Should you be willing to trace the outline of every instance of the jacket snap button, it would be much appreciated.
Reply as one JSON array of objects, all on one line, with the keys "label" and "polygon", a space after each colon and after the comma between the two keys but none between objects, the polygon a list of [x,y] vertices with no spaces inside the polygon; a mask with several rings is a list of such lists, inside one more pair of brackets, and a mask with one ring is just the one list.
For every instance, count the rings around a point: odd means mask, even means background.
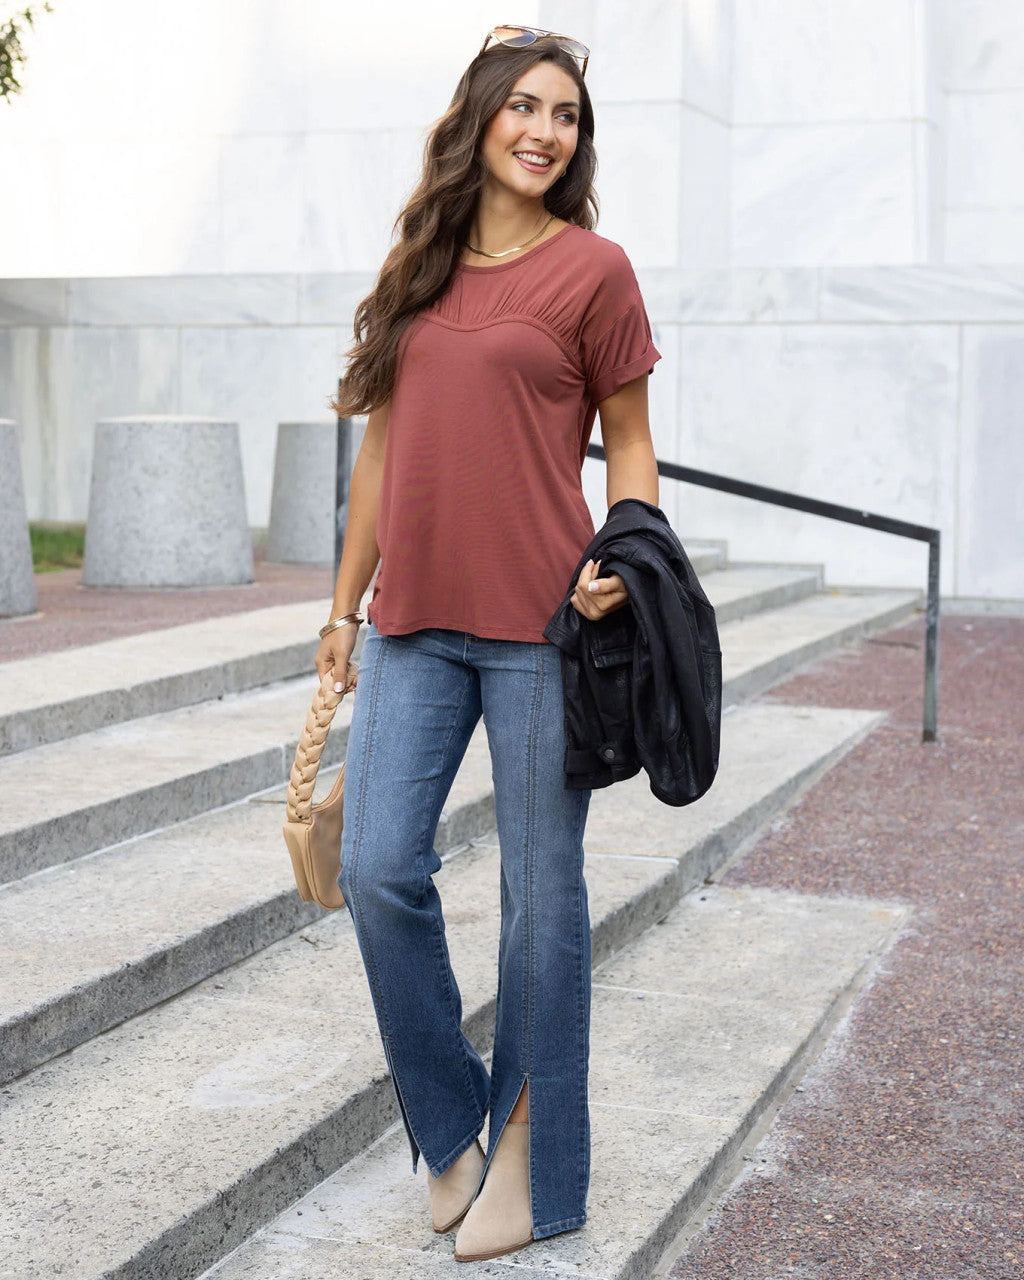
[{"label": "jacket snap button", "polygon": [[614,748],[606,747],[601,752],[603,758],[609,761],[615,759],[615,753]]}]

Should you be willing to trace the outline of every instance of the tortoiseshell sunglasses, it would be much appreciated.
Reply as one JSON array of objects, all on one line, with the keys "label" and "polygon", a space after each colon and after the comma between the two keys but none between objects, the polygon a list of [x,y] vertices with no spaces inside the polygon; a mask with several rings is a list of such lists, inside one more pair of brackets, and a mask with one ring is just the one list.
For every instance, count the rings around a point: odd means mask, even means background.
[{"label": "tortoiseshell sunglasses", "polygon": [[501,25],[490,30],[481,48],[480,54],[486,50],[492,39],[510,47],[525,47],[533,43],[541,36],[555,36],[563,49],[578,58],[582,58],[581,76],[585,76],[586,68],[589,57],[589,48],[577,40],[554,32],[522,25]]}]

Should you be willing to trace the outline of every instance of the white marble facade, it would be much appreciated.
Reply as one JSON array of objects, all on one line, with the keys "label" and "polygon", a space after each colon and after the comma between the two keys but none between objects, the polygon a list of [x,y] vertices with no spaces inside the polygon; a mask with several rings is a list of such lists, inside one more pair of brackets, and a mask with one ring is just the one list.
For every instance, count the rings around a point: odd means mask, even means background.
[{"label": "white marble facade", "polygon": [[[1024,9],[1018,0],[545,0],[533,0],[520,19],[577,33],[594,48],[587,76],[599,117],[600,191],[607,234],[630,240],[645,267],[1018,262],[1024,252],[1024,119]],[[113,0],[43,14],[31,38],[24,93],[5,108],[0,165],[16,177],[0,202],[0,277],[70,277],[374,270],[390,243],[392,221],[416,179],[425,130],[445,109],[457,76],[493,21],[492,0],[462,0],[429,22],[410,0],[375,6],[340,5],[328,0],[181,0],[170,9]]]},{"label": "white marble facade", "polygon": [[[942,528],[945,541],[942,587],[946,595],[1024,600],[1024,268],[843,267],[708,270],[638,269],[661,358],[650,383],[652,429],[658,456]],[[0,413],[22,423],[23,465],[30,514],[84,519],[94,420],[131,413],[196,413],[240,421],[250,522],[267,524],[276,426],[281,420],[322,417],[350,336],[350,310],[372,282],[368,273],[138,280],[0,282]],[[831,583],[894,586],[924,582],[924,549],[914,544],[663,480],[662,505],[684,537],[727,537],[733,557],[824,563]],[[588,460],[585,487],[596,521],[604,519],[604,467]]]},{"label": "white marble facade", "polygon": [[[651,382],[652,426],[659,455],[943,527],[947,540],[942,589],[961,596],[1024,599],[1021,515],[1024,287],[1024,127],[1024,9],[1018,0],[534,0],[514,16],[580,36],[594,48],[587,77],[597,112],[601,233],[623,244],[640,274],[662,359]],[[185,0],[168,10],[121,0],[97,0],[40,17],[22,97],[5,110],[0,162],[12,174],[0,207],[0,413],[20,422],[27,499],[33,516],[83,517],[94,419],[117,414],[176,412],[229,417],[241,424],[250,521],[267,524],[276,423],[322,416],[351,336],[351,314],[390,245],[393,220],[416,180],[424,137],[495,17],[491,0],[459,0],[429,24],[408,0],[361,8],[325,0]],[[833,582],[900,585],[924,581],[922,548],[665,482],[662,503],[685,534],[728,538],[734,555],[823,562]],[[588,462],[585,481],[596,519],[603,517],[603,474]]]}]

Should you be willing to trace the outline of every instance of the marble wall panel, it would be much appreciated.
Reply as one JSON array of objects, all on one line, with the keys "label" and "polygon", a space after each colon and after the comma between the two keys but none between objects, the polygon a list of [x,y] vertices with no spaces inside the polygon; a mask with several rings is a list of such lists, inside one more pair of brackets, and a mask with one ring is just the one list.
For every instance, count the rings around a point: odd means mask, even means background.
[{"label": "marble wall panel", "polygon": [[959,491],[960,501],[960,544],[957,562],[957,591],[964,596],[1024,599],[1024,330],[1019,326],[969,326],[965,331]]},{"label": "marble wall panel", "polygon": [[[1024,469],[1018,368],[1024,368],[1024,266],[985,269],[851,267],[697,272],[640,268],[638,274],[662,359],[649,383],[652,436],[660,456],[944,528],[947,540],[942,590],[963,595],[1020,596],[1012,550],[1021,540],[1013,506]],[[17,282],[12,305],[90,320],[90,324],[0,327],[0,413],[21,423],[26,491],[32,517],[75,519],[85,514],[93,425],[98,417],[147,412],[200,413],[240,421],[252,524],[266,524],[277,421],[323,417],[351,338],[350,309],[372,282],[369,276],[321,274],[268,283],[265,279],[162,281]],[[923,581],[923,549],[901,542],[662,480],[661,502],[682,537],[729,537],[734,558],[823,561],[833,583],[905,585]],[[606,513],[604,465],[587,462],[584,488],[597,525]],[[197,318],[206,303],[209,323],[176,327],[173,317]],[[274,322],[299,296],[298,324]],[[134,317],[134,324],[111,324],[118,314]],[[959,361],[961,340],[966,362],[961,387]],[[957,396],[964,406],[957,436]]]},{"label": "marble wall panel", "polygon": [[419,181],[423,142],[420,130],[332,131],[307,135],[304,162],[304,271],[373,271],[375,275],[393,243],[393,223]]},{"label": "marble wall panel", "polygon": [[280,325],[298,321],[299,277],[292,275],[217,275],[77,279],[65,282],[68,295],[67,310],[71,323],[89,325]]},{"label": "marble wall panel", "polygon": [[308,273],[299,277],[299,308],[300,322],[304,324],[342,326],[347,333],[351,333],[352,318],[359,303],[373,289],[377,272],[328,272]]},{"label": "marble wall panel", "polygon": [[[683,329],[681,352],[680,456],[691,465],[796,492],[952,530],[955,501],[956,414],[959,339],[953,326],[696,326]],[[729,512],[728,532],[736,558],[827,560],[832,581],[907,582],[905,549],[895,548],[884,563],[871,561],[871,576],[865,577],[864,543],[841,536],[829,523],[751,503],[703,496],[691,506],[695,519],[703,512]],[[707,536],[727,536],[706,528],[695,530]],[[952,587],[952,573],[947,567],[946,590]]]},{"label": "marble wall panel", "polygon": [[922,267],[832,267],[822,269],[820,315],[824,321],[875,321],[883,323],[1024,321],[1024,266],[982,268],[949,265]]},{"label": "marble wall panel", "polygon": [[229,418],[239,423],[249,518],[253,526],[268,525],[277,424],[283,421],[319,420],[329,415],[328,401],[336,389],[345,335],[335,327],[306,326],[285,328],[184,328],[181,333],[181,412]]},{"label": "marble wall panel", "polygon": [[7,135],[0,139],[0,173],[17,176],[17,181],[5,181],[0,208],[0,277],[27,278],[66,274],[68,261],[66,239],[67,221],[66,194],[60,181],[66,148],[64,142]]},{"label": "marble wall panel", "polygon": [[915,123],[911,129],[913,156],[912,165],[913,179],[915,260],[924,263],[942,263],[945,259],[946,211],[944,201],[947,154],[945,129],[943,125],[929,121]]},{"label": "marble wall panel", "polygon": [[0,279],[0,327],[45,324],[59,324],[67,321],[69,282],[65,279],[9,279]]},{"label": "marble wall panel", "polygon": [[945,223],[945,257],[948,262],[963,264],[996,264],[1024,262],[1024,209],[978,210],[952,209],[947,211]]},{"label": "marble wall panel", "polygon": [[1023,86],[1018,90],[980,93],[953,93],[948,96],[948,148],[946,201],[949,206],[988,207],[1000,208],[1024,205],[1024,102]]},{"label": "marble wall panel", "polygon": [[235,131],[296,129],[306,127],[301,49],[306,30],[305,3],[284,5],[272,0],[177,0],[174,5],[140,5],[134,0],[97,0],[89,6],[62,6],[38,21],[32,36],[32,70],[25,93],[11,103],[6,122],[20,136],[82,139],[129,135],[150,137],[210,136]]},{"label": "marble wall panel", "polygon": [[684,105],[679,115],[680,143],[678,249],[677,262],[684,267],[706,267],[725,266],[731,261],[731,209],[732,141],[730,128],[718,120]]},{"label": "marble wall panel", "polygon": [[945,85],[951,91],[988,91],[1024,88],[1024,21],[1019,0],[932,0],[933,6],[940,11],[944,39],[942,52]]},{"label": "marble wall panel", "polygon": [[740,266],[834,263],[914,262],[918,254],[913,164],[914,129],[923,127],[900,121],[861,124],[752,127],[734,127],[732,261]]},{"label": "marble wall panel", "polygon": [[533,9],[535,19],[522,18],[521,21],[529,21],[536,26],[565,33],[575,37],[592,46],[595,26],[595,15],[597,0],[539,0]]},{"label": "marble wall panel", "polygon": [[621,0],[594,0],[591,39],[579,37],[594,50],[587,68],[588,89],[595,100],[595,113],[599,122],[603,104],[667,101],[678,101],[681,89],[681,72],[687,5],[677,0],[632,0],[627,11]]},{"label": "marble wall panel", "polygon": [[915,118],[928,121],[942,127],[945,108],[944,96],[948,85],[946,73],[946,29],[942,6],[945,0],[911,0],[911,16],[912,32],[910,56],[912,67],[912,113]]},{"label": "marble wall panel", "polygon": [[10,329],[0,328],[0,418],[16,419],[13,410],[15,400],[14,375],[14,351],[15,333]]},{"label": "marble wall panel", "polygon": [[600,129],[594,136],[599,161],[595,185],[600,201],[600,218],[596,231],[626,248],[635,267],[673,265],[677,262],[682,156],[681,112],[677,104],[657,103],[605,103],[600,109]]},{"label": "marble wall panel", "polygon": [[170,413],[179,411],[177,392],[178,334],[170,328],[49,328],[13,330],[14,402],[23,431],[23,466],[27,507],[30,517],[84,521],[87,510],[94,427],[97,418],[138,413]]},{"label": "marble wall panel", "polygon": [[[74,511],[84,512],[87,507],[92,428],[81,428],[86,436],[84,455],[79,447],[82,442],[74,439],[70,372],[73,354],[73,330],[48,326],[9,330],[12,385],[9,415],[19,423],[25,501],[29,518],[75,519]],[[77,487],[69,477],[73,465],[85,466]]]},{"label": "marble wall panel", "polygon": [[695,107],[725,124],[731,123],[733,111],[733,79],[736,0],[686,0],[683,4],[683,23],[682,97],[686,104]]},{"label": "marble wall panel", "polygon": [[744,324],[814,321],[819,317],[819,271],[804,268],[719,268],[709,269],[647,270],[641,280],[650,314],[674,322]]},{"label": "marble wall panel", "polygon": [[224,139],[222,162],[222,221],[224,250],[222,270],[229,273],[273,271],[290,272],[302,270],[307,258],[304,245],[305,219],[304,183],[306,136],[300,134],[240,136]]},{"label": "marble wall panel", "polygon": [[219,186],[220,146],[216,139],[155,137],[84,141],[68,150],[63,180],[67,272],[73,262],[79,264],[76,275],[110,275],[112,265],[118,275],[165,274],[221,271],[223,251]]},{"label": "marble wall panel", "polygon": [[[423,6],[406,3],[372,6],[339,3],[335,0],[304,0],[306,35],[303,48],[309,128],[313,130],[359,129],[371,131],[426,126],[445,112],[461,73],[479,50],[488,29],[509,15],[495,17],[494,8],[483,0],[459,0],[425,16]],[[535,18],[537,0],[522,5],[515,14],[516,21],[545,26]]]},{"label": "marble wall panel", "polygon": [[[214,44],[231,66],[230,102],[218,113],[225,122],[224,133],[237,135],[299,133],[318,126],[309,113],[305,52],[310,42],[306,0],[298,4],[283,4],[278,0],[217,0],[211,10],[219,22]],[[343,10],[350,15],[355,6],[345,5]],[[199,27],[205,26],[205,19],[200,19]],[[169,10],[173,22],[174,7]]]},{"label": "marble wall panel", "polygon": [[806,0],[742,0],[735,9],[734,122],[742,125],[906,119],[912,115],[913,87],[913,0]]},{"label": "marble wall panel", "polygon": [[140,5],[134,0],[99,0],[88,6],[64,6],[38,22],[32,37],[31,97],[20,100],[15,124],[46,134],[80,138],[129,133],[154,137],[304,127],[301,55],[305,4],[282,5],[274,0],[177,0],[174,5]]}]

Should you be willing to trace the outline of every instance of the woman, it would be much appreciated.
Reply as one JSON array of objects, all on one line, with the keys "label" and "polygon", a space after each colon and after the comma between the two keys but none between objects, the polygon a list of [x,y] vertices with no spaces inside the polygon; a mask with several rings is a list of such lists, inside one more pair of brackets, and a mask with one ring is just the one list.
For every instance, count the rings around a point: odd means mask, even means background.
[{"label": "woman", "polygon": [[[591,792],[567,789],[560,654],[541,631],[571,588],[573,607],[595,623],[628,602],[622,579],[589,562],[572,585],[579,554],[595,533],[579,476],[597,410],[607,459],[607,504],[629,496],[658,504],[658,479],[648,420],[646,377],[659,358],[634,273],[622,248],[593,231],[594,120],[584,78],[588,49],[565,36],[508,26],[491,31],[426,143],[423,178],[398,220],[402,233],[355,318],[356,345],[335,407],[344,414],[369,413],[352,479],[346,534],[331,616],[315,659],[321,677],[333,667],[338,691],[357,688],[346,758],[345,817],[340,886],[351,912],[413,1161],[425,1155],[435,1231],[460,1225],[454,1248],[458,1261],[496,1257],[585,1222],[591,1139],[587,1098],[591,955],[582,841]],[[501,866],[501,922],[495,1040],[490,1072],[461,1029],[461,997],[449,963],[440,899],[431,877],[442,865],[432,846],[440,811],[481,714],[491,754]],[[361,619],[356,610],[378,564],[359,674],[350,659]],[[489,1113],[488,1151],[476,1141]]]}]

